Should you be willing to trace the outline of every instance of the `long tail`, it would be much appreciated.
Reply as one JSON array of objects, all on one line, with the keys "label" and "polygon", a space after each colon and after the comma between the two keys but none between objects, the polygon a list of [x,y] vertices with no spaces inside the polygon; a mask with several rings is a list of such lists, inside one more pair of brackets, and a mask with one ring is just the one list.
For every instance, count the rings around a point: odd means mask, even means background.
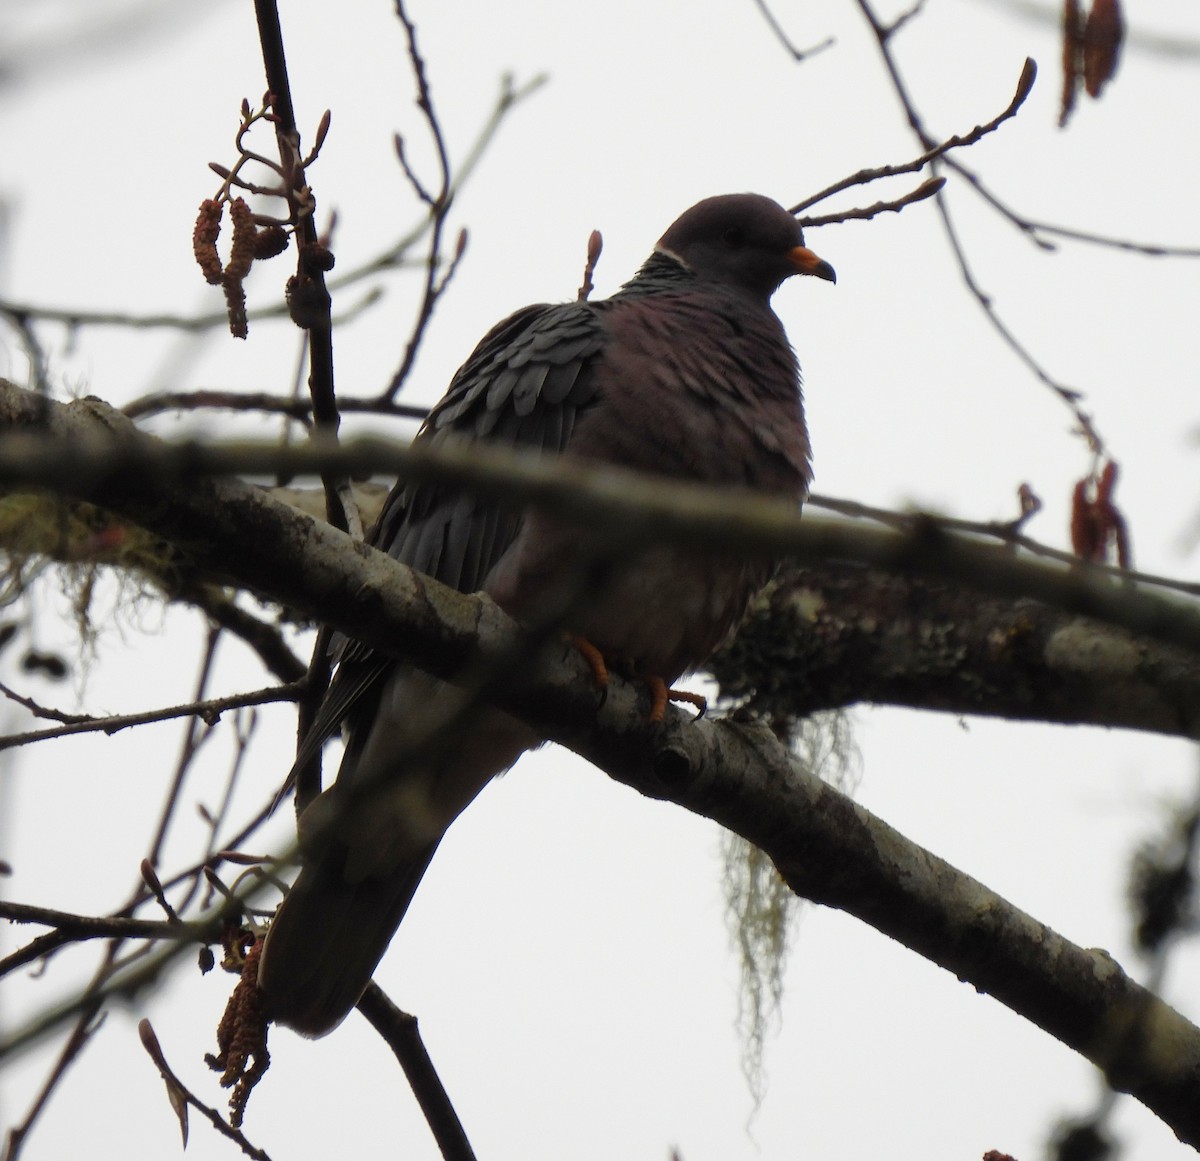
[{"label": "long tail", "polygon": [[320,1037],[334,1029],[358,1002],[404,915],[438,845],[436,841],[387,875],[347,884],[339,868],[322,860],[303,868],[271,924],[261,958],[259,980],[268,1017],[309,1037]]}]

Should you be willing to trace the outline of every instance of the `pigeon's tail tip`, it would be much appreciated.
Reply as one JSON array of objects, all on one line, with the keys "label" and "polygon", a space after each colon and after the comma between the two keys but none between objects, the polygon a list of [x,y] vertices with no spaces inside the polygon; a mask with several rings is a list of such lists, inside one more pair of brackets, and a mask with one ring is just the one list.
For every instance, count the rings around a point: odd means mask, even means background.
[{"label": "pigeon's tail tip", "polygon": [[387,876],[351,883],[319,866],[304,867],[269,927],[259,967],[258,982],[267,1019],[315,1039],[332,1032],[358,1003],[404,915],[432,855],[432,848]]}]

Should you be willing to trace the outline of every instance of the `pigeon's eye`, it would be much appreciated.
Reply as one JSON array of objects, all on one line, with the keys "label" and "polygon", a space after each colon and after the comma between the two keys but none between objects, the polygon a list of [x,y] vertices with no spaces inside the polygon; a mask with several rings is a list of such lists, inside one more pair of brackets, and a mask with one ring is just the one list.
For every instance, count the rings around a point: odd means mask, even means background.
[{"label": "pigeon's eye", "polygon": [[724,231],[722,238],[725,244],[733,248],[737,248],[743,246],[745,242],[745,233],[743,229],[736,227],[730,227]]}]

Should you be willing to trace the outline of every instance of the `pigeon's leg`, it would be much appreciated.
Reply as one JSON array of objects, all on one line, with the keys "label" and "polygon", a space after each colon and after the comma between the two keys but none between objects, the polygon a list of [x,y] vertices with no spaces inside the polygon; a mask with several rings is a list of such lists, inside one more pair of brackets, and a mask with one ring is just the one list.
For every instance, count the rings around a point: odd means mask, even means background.
[{"label": "pigeon's leg", "polygon": [[[672,701],[689,704],[696,708],[698,719],[704,716],[707,710],[707,699],[700,695],[689,691],[670,688],[662,677],[655,675],[641,675],[641,679],[648,689],[651,697],[651,705],[647,720],[656,723],[663,721],[667,704]],[[590,640],[574,634],[570,639],[571,643],[587,662],[597,688],[606,693],[609,682],[610,664],[601,651]],[[614,662],[614,668],[633,677],[638,667],[632,661]]]},{"label": "pigeon's leg", "polygon": [[689,691],[669,688],[661,677],[654,675],[647,675],[643,679],[650,692],[651,706],[648,716],[650,722],[657,723],[664,720],[666,708],[669,701],[688,703],[697,709],[697,720],[705,715],[707,708],[707,699],[700,695]]},{"label": "pigeon's leg", "polygon": [[603,707],[607,701],[609,682],[609,666],[601,651],[590,640],[578,635],[568,635],[569,642],[582,656],[590,668],[594,684],[600,694],[597,711]]},{"label": "pigeon's leg", "polygon": [[667,692],[668,699],[673,702],[689,704],[696,709],[696,721],[704,717],[708,707],[707,699],[702,695],[690,691],[671,688]]},{"label": "pigeon's leg", "polygon": [[609,667],[601,651],[586,638],[578,635],[570,635],[570,642],[583,657],[590,667],[595,685],[600,689],[606,689],[609,683]]}]

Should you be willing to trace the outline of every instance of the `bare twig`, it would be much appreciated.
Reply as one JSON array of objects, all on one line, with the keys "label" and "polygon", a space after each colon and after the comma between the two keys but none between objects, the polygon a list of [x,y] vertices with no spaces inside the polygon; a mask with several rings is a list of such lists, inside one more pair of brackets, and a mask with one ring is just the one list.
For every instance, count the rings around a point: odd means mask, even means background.
[{"label": "bare twig", "polygon": [[917,16],[924,8],[925,0],[915,0],[911,7],[903,11],[893,19],[890,25],[886,26],[884,33],[885,37],[889,39],[902,29],[904,25]]},{"label": "bare twig", "polygon": [[159,920],[145,920],[124,916],[91,917],[40,907],[0,900],[0,918],[19,923],[32,923],[50,926],[55,929],[0,960],[0,979],[19,967],[37,960],[66,945],[102,938],[203,942],[216,936],[218,929],[214,923],[202,928],[189,924]]},{"label": "bare twig", "polygon": [[764,0],[753,0],[774,36],[796,63],[801,63],[811,57],[831,47],[835,42],[835,38],[829,37],[809,48],[800,49],[790,39],[770,8]]},{"label": "bare twig", "polygon": [[0,693],[9,700],[24,707],[32,713],[35,717],[46,720],[52,720],[67,724],[92,723],[95,719],[85,714],[73,714],[43,706],[31,698],[21,695],[7,685],[0,683]]},{"label": "bare twig", "polygon": [[[186,724],[180,753],[174,774],[164,802],[157,829],[147,856],[152,867],[157,864],[177,809],[184,780],[197,753],[211,735],[211,728],[206,726],[204,732],[198,731],[195,716],[189,715]],[[201,702],[210,677],[220,632],[216,627],[208,632],[196,682],[196,691],[192,701]]]},{"label": "bare twig", "polygon": [[239,707],[234,716],[234,735],[235,749],[220,804],[214,812],[205,808],[202,813],[209,826],[209,839],[205,849],[205,860],[208,864],[217,848],[219,836],[232,804],[234,794],[248,754],[251,740],[260,719],[254,710],[246,711],[247,707]]},{"label": "bare twig", "polygon": [[[992,299],[978,284],[951,219],[945,193],[938,193],[936,204],[964,283],[997,334],[1028,369],[1068,407],[1093,456],[1097,458],[1105,454],[1104,442],[1092,418],[1080,405],[1081,393],[1057,380],[1001,319]],[[926,129],[897,64],[889,42],[891,30],[878,19],[869,0],[857,0],[859,8],[875,35],[884,65],[910,126],[924,149],[928,152],[937,150],[937,143]],[[1044,249],[1048,244],[1036,238],[1015,215],[1009,214],[975,175],[954,158],[945,157],[945,163],[967,180],[970,186]],[[1036,67],[1027,58],[1014,99],[999,119],[1013,115],[1023,102],[1036,76]]]},{"label": "bare twig", "polygon": [[228,594],[216,585],[195,581],[181,584],[170,591],[172,597],[193,605],[205,613],[212,622],[239,639],[256,653],[264,667],[282,683],[288,684],[301,681],[306,668],[289,646],[278,626],[260,619],[239,605],[235,597]]},{"label": "bare twig", "polygon": [[880,179],[918,171],[954,149],[971,146],[1015,116],[1031,92],[1036,76],[1036,63],[1027,57],[1013,98],[1005,109],[993,119],[962,135],[955,135],[925,150],[922,154],[908,162],[863,169],[829,186],[790,208],[789,212],[795,215],[837,193],[854,186],[866,184]]},{"label": "bare twig", "polygon": [[[173,313],[138,314],[134,312],[45,306],[28,303],[0,300],[0,314],[18,313],[27,316],[31,321],[61,324],[72,330],[87,327],[139,330],[168,329],[195,335],[228,326],[228,313],[224,310],[188,315]],[[330,289],[349,286],[374,274],[407,266],[406,252],[398,254],[393,246],[356,269],[348,271],[339,280],[329,279]],[[271,305],[247,309],[246,317],[249,322],[290,319],[287,303],[278,302]],[[378,288],[369,288],[360,299],[333,317],[336,322],[354,318],[381,299],[382,291]]]},{"label": "bare twig", "polygon": [[475,1156],[460,1120],[438,1075],[419,1032],[417,1019],[397,1007],[376,984],[371,983],[357,1005],[359,1010],[393,1052],[402,1068],[445,1161],[475,1161]]},{"label": "bare twig", "polygon": [[17,333],[28,359],[32,384],[37,391],[48,397],[50,390],[46,354],[33,325],[36,320],[36,314],[30,309],[13,304],[0,303],[0,315],[6,318]]},{"label": "bare twig", "polygon": [[982,288],[976,278],[951,218],[948,205],[944,197],[939,196],[936,202],[946,235],[956,259],[963,282],[998,335],[1031,373],[1067,406],[1075,420],[1078,432],[1082,435],[1092,456],[1097,460],[1104,457],[1106,445],[1090,414],[1082,406],[1083,392],[1067,385],[1051,375],[1041,362],[1004,322],[994,304],[993,296]]},{"label": "bare twig", "polygon": [[1143,242],[1086,231],[1025,217],[1019,214],[989,193],[981,189],[984,197],[1005,217],[1021,230],[1033,236],[1038,245],[1045,249],[1051,249],[1054,245],[1038,235],[1052,234],[1069,240],[1149,257],[1200,258],[1200,247]]},{"label": "bare twig", "polygon": [[144,1019],[139,1022],[139,1035],[143,1046],[159,1071],[166,1085],[169,1099],[180,1120],[184,1147],[188,1139],[186,1107],[194,1108],[211,1123],[218,1132],[238,1144],[244,1154],[258,1161],[270,1161],[269,1155],[263,1150],[252,1145],[240,1130],[225,1120],[218,1111],[202,1102],[182,1082],[167,1063],[149,1020]]},{"label": "bare twig", "polygon": [[417,197],[428,207],[430,227],[422,295],[400,364],[381,396],[381,400],[392,401],[406,383],[437,304],[452,279],[466,247],[466,232],[460,232],[455,253],[444,275],[439,277],[439,271],[443,263],[442,251],[443,237],[453,198],[454,186],[445,137],[434,103],[425,61],[420,52],[416,27],[407,14],[403,0],[396,0],[395,13],[405,32],[411,71],[417,88],[416,103],[423,117],[437,160],[437,192],[431,193],[416,175],[407,159],[402,136],[397,133],[395,138],[399,162]]},{"label": "bare twig", "polygon": [[[1054,560],[1073,568],[1080,562],[1076,553],[1047,545],[1020,531],[1026,517],[1021,516],[1009,521],[977,521],[919,512],[899,512],[815,493],[805,502],[809,508],[819,508],[838,513],[852,519],[869,519],[900,531],[911,532],[929,521],[948,532],[989,539],[1021,549],[1032,555]],[[1200,597],[1200,583],[1097,562],[1092,567],[1107,573],[1114,579],[1161,588],[1185,595]]]},{"label": "bare twig", "polygon": [[913,190],[899,198],[888,201],[881,201],[866,207],[817,216],[805,216],[798,219],[800,225],[806,228],[838,223],[853,220],[868,220],[886,212],[898,212],[906,206],[925,200],[940,193],[945,184],[946,178],[938,176],[929,179]]},{"label": "bare twig", "polygon": [[[255,0],[255,10],[268,88],[276,121],[276,140],[289,199],[294,200],[293,213],[298,252],[296,272],[288,283],[288,299],[291,317],[308,334],[309,386],[315,428],[336,438],[340,422],[336,400],[333,359],[332,300],[324,275],[333,263],[327,247],[319,237],[314,218],[315,199],[306,182],[278,12],[275,0]],[[344,530],[350,525],[340,500],[344,479],[327,475],[323,477],[329,522]]]},{"label": "bare twig", "polygon": [[[40,322],[58,323],[73,329],[81,327],[114,327],[134,329],[175,329],[190,333],[197,333],[225,327],[229,319],[225,310],[190,315],[160,312],[145,315],[127,311],[93,310],[0,300],[0,313],[21,327]],[[513,109],[545,85],[547,76],[540,74],[517,86],[509,76],[502,79],[500,91],[490,112],[462,159],[455,167],[450,196],[451,201],[470,177],[494,140],[501,124]],[[392,243],[362,263],[325,280],[331,291],[345,289],[372,276],[419,263],[410,260],[409,255],[431,229],[432,223],[428,215],[423,215],[420,220]],[[284,303],[247,310],[247,320],[252,321],[289,318],[289,307]],[[362,302],[335,316],[335,321],[356,314],[378,300],[379,290],[372,289]]]},{"label": "bare twig", "polygon": [[[224,390],[201,389],[193,391],[162,391],[143,396],[122,407],[122,412],[131,418],[140,419],[172,410],[188,411],[204,409],[224,409],[236,411],[255,411],[284,415],[307,425],[312,413],[311,400],[259,392],[242,393]],[[344,413],[354,412],[408,419],[423,420],[428,412],[428,408],[407,404],[341,396],[339,400],[339,410]]]},{"label": "bare twig", "polygon": [[[96,717],[85,715],[73,715],[75,719],[59,727],[0,736],[0,751],[36,742],[85,733],[102,733],[110,735],[131,727],[183,717],[199,717],[209,725],[214,724],[225,711],[256,705],[295,701],[301,694],[303,686],[299,683],[289,686],[276,686],[247,693],[203,700],[170,707],[127,714]],[[15,700],[24,701],[19,696],[3,690]]]},{"label": "bare twig", "polygon": [[0,1157],[0,1161],[17,1161],[25,1143],[41,1115],[45,1110],[71,1064],[87,1046],[103,1022],[101,1001],[90,987],[87,993],[79,1002],[72,1014],[76,1018],[60,1052],[22,1122],[13,1126],[8,1132]]}]

